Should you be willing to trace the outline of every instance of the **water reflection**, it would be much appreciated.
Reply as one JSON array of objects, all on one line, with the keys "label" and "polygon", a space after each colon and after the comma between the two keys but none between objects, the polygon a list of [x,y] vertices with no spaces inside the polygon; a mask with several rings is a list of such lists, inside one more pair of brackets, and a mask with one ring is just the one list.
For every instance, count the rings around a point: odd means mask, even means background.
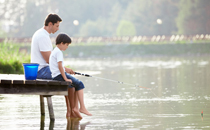
[{"label": "water reflection", "polygon": [[[140,86],[151,88],[151,90],[142,88],[115,83],[89,77],[76,76],[85,83],[84,98],[87,109],[94,115],[90,117],[86,116],[81,120],[70,120],[65,118],[66,110],[65,101],[62,96],[53,96],[52,98],[55,115],[55,122],[50,122],[48,113],[44,119],[40,118],[39,96],[5,95],[0,95],[0,129],[3,130],[14,129],[21,130],[25,127],[31,129],[55,129],[83,129],[94,130],[101,129],[105,130],[114,129],[161,129],[210,129],[209,121],[210,119],[209,113],[210,89],[209,85],[210,83],[210,62],[209,58],[202,57],[198,58],[186,58],[162,59],[161,58],[151,59],[124,59],[106,60],[86,60],[70,59],[69,64],[74,70],[96,76],[125,82],[134,84],[138,83]],[[10,123],[14,121],[14,125]]]},{"label": "water reflection", "polygon": [[80,124],[80,119],[74,118],[67,118],[67,126],[66,130],[85,130],[86,126],[90,124],[90,122],[85,122],[87,123]]},{"label": "water reflection", "polygon": [[[41,115],[41,117],[40,121],[41,119],[40,124],[40,130],[45,130],[45,116]],[[54,128],[55,121],[54,120],[50,120],[49,126],[49,130],[53,130]]]},{"label": "water reflection", "polygon": [[[90,124],[90,123],[89,121],[84,123],[80,123],[81,119],[75,118],[67,118],[66,129],[67,130],[85,130],[86,126]],[[48,127],[45,126],[45,116],[41,116],[40,121],[41,119],[40,124],[40,130],[45,130],[45,128],[48,128]],[[54,130],[54,126],[56,121],[50,120],[50,121],[49,125],[49,130]]]}]

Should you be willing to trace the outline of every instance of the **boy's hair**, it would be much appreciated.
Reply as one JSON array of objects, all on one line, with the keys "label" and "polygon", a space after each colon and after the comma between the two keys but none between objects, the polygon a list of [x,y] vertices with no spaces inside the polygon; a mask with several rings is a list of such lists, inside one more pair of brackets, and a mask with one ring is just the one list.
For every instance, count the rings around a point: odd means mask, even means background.
[{"label": "boy's hair", "polygon": [[60,33],[56,38],[56,45],[61,44],[62,41],[64,44],[67,43],[71,43],[72,41],[70,37],[66,34],[62,33]]},{"label": "boy's hair", "polygon": [[63,20],[56,14],[50,14],[46,17],[45,22],[45,24],[43,25],[48,26],[49,22],[52,22],[53,25],[59,21],[60,22]]}]

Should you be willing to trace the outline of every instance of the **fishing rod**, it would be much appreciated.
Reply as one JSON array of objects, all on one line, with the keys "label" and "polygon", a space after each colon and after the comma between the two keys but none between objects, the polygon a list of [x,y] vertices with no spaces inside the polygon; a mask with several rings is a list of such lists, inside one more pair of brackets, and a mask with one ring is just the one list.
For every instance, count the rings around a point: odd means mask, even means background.
[{"label": "fishing rod", "polygon": [[148,89],[150,88],[145,87],[141,87],[141,86],[128,83],[126,83],[119,81],[105,78],[93,76],[88,74],[78,73],[80,72],[75,72],[75,74],[87,77],[91,77],[95,78],[109,81],[114,82],[121,84],[125,84],[126,85],[138,87]]},{"label": "fishing rod", "polygon": [[[80,72],[75,72],[75,74],[87,77],[93,77],[99,79],[105,80],[118,83],[127,85],[132,86],[138,87],[142,88],[149,89],[154,96],[158,98],[160,98],[149,88],[145,87],[141,87],[141,86],[128,83],[121,82],[116,80],[108,79],[100,77],[93,76],[88,74],[78,73]],[[171,108],[171,110],[172,110],[177,113],[179,112],[177,112],[169,105],[167,106]]]}]

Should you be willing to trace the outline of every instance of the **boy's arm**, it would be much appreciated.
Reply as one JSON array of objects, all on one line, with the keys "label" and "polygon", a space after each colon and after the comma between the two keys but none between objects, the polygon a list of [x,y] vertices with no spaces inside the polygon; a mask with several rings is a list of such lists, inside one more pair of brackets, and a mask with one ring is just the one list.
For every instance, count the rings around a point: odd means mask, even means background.
[{"label": "boy's arm", "polygon": [[75,73],[72,69],[64,67],[66,72],[71,74],[75,74]]},{"label": "boy's arm", "polygon": [[62,61],[59,61],[58,63],[58,67],[64,80],[67,81],[71,82],[72,84],[72,80],[67,78],[65,74],[64,70],[62,66]]}]

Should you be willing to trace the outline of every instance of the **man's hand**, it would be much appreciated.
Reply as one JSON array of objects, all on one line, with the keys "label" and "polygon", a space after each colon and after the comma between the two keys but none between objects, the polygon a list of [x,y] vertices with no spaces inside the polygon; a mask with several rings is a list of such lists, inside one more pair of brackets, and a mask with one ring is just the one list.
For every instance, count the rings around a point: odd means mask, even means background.
[{"label": "man's hand", "polygon": [[75,74],[75,73],[72,69],[64,67],[66,72],[72,74],[76,75]]}]

